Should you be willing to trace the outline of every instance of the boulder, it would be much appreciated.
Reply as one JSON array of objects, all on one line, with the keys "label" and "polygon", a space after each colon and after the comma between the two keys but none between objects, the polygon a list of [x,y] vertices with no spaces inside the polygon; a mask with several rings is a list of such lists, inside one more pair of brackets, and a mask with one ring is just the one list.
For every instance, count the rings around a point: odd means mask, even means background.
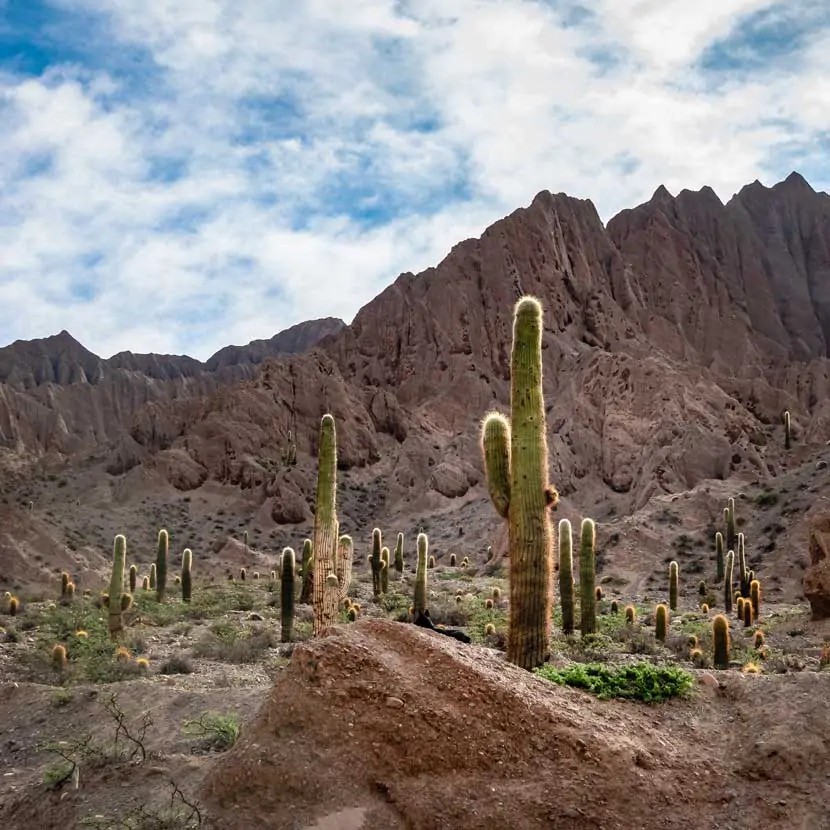
[{"label": "boulder", "polygon": [[810,566],[805,575],[803,582],[804,595],[810,603],[814,620],[830,618],[830,514],[818,519],[811,524],[809,538]]}]

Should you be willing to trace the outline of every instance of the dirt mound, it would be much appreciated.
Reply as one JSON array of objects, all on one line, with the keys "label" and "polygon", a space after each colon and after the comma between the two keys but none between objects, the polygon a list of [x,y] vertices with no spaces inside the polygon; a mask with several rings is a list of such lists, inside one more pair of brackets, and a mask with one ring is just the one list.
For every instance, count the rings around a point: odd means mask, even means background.
[{"label": "dirt mound", "polygon": [[[812,807],[830,795],[828,750],[809,740],[810,753],[797,751],[797,733],[826,734],[829,716],[820,702],[830,688],[830,675],[814,674],[783,678],[730,676],[717,692],[701,685],[689,699],[656,706],[598,700],[582,692],[560,688],[506,664],[501,657],[404,624],[368,620],[297,647],[291,662],[237,745],[210,774],[202,791],[215,827],[308,830],[326,826],[357,830],[471,830],[481,828],[664,828],[751,826],[762,819],[766,827],[827,826]],[[784,679],[788,681],[786,710],[779,707],[775,735],[755,730],[752,720]],[[790,735],[785,743],[776,738],[783,729]]]}]

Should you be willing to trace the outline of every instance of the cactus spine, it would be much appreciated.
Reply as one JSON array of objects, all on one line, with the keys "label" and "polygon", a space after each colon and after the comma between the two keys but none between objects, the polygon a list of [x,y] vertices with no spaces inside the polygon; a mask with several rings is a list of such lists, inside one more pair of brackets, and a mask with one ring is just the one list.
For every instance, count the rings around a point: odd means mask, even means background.
[{"label": "cactus spine", "polygon": [[515,305],[511,362],[511,420],[492,412],[485,417],[482,430],[482,446],[489,494],[497,513],[508,521],[510,612],[507,648],[507,661],[530,670],[543,663],[549,655],[549,629],[552,586],[552,532],[548,510],[558,501],[558,492],[549,484],[541,351],[543,320],[542,306],[534,297],[523,297]]},{"label": "cactus spine", "polygon": [[352,568],[353,564],[353,541],[351,536],[344,535],[339,537],[338,546],[338,553],[336,563],[336,574],[340,589],[338,599],[341,603],[346,598],[351,581]]},{"label": "cactus spine", "polygon": [[572,634],[574,630],[574,589],[572,543],[572,527],[570,521],[566,519],[561,519],[558,525],[558,536],[560,556],[559,582],[562,613],[562,630],[567,635]]},{"label": "cactus spine", "polygon": [[295,578],[295,551],[287,546],[283,551],[281,561],[281,642],[290,642],[293,634]]},{"label": "cactus spine", "polygon": [[726,613],[731,613],[733,602],[733,581],[734,559],[734,550],[729,550],[726,556],[724,592],[724,601]]},{"label": "cactus spine", "polygon": [[791,417],[789,411],[785,411],[783,414],[783,421],[785,429],[785,449],[789,450],[791,446]]},{"label": "cactus spine", "polygon": [[423,533],[419,533],[417,539],[417,557],[416,576],[414,590],[413,612],[416,619],[419,614],[427,614],[427,570],[428,548],[428,539],[427,535]]},{"label": "cactus spine", "polygon": [[157,601],[161,603],[164,599],[167,579],[167,571],[169,544],[169,536],[166,529],[159,530],[158,539],[156,565],[156,585]]},{"label": "cactus spine", "polygon": [[389,548],[384,546],[381,552],[381,592],[385,595],[388,591],[388,578],[390,559],[390,553]]},{"label": "cactus spine", "polygon": [[761,590],[760,581],[753,579],[750,584],[750,597],[753,613],[753,617],[757,620],[760,612],[761,594]]},{"label": "cactus spine", "polygon": [[589,518],[583,518],[581,526],[580,564],[580,594],[581,616],[581,631],[583,635],[596,632],[596,608],[595,575],[595,522]]},{"label": "cactus spine", "polygon": [[[339,582],[336,577],[336,560],[339,535],[336,514],[336,481],[337,455],[335,421],[332,415],[326,413],[321,420],[318,447],[318,472],[313,544],[314,552],[313,600],[314,618],[313,633],[317,635],[337,621],[340,590]],[[327,578],[334,575],[334,584]]]},{"label": "cactus spine", "polygon": [[730,640],[729,635],[729,624],[727,618],[723,615],[718,614],[714,619],[712,623],[714,656],[714,667],[720,669],[729,669],[729,664]]},{"label": "cactus spine", "polygon": [[394,553],[394,567],[399,577],[402,576],[404,565],[403,551],[404,543],[404,534],[400,531],[397,535]]},{"label": "cactus spine", "polygon": [[658,641],[665,642],[668,628],[668,621],[669,615],[668,610],[664,604],[658,604],[656,608],[655,621],[655,636]]},{"label": "cactus spine", "polygon": [[182,601],[188,604],[191,600],[192,584],[191,572],[192,566],[192,553],[191,549],[187,548],[183,551],[182,559],[181,574],[181,587]]},{"label": "cactus spine", "polygon": [[313,547],[311,539],[305,539],[303,544],[302,557],[302,585],[300,599],[300,603],[310,603],[312,597],[314,564],[313,559]]},{"label": "cactus spine", "polygon": [[678,606],[679,590],[679,564],[675,561],[671,561],[669,569],[669,606],[672,611],[676,611]]},{"label": "cactus spine", "polygon": [[716,582],[720,582],[724,577],[724,538],[722,533],[719,531],[715,534],[716,554]]},{"label": "cactus spine", "polygon": [[124,574],[126,558],[126,539],[124,535],[120,534],[114,538],[113,565],[109,590],[108,609],[108,627],[111,638],[115,639],[123,629],[123,612],[128,606],[131,596],[123,592],[124,584]]},{"label": "cactus spine", "polygon": [[381,593],[382,544],[382,534],[380,528],[374,528],[372,532],[372,551],[370,560],[372,577],[373,593],[374,597],[379,597]]}]

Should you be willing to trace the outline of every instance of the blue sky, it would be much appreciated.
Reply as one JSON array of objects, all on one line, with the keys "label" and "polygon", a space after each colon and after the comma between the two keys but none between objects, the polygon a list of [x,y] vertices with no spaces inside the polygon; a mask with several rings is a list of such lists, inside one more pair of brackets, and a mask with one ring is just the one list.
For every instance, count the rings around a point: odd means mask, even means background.
[{"label": "blue sky", "polygon": [[647,199],[661,182],[672,191],[711,185],[724,200],[756,177],[770,185],[796,168],[818,189],[830,189],[830,6],[825,1],[683,0],[191,0],[0,0],[0,344],[67,330],[102,357],[122,350],[188,353],[203,360],[221,346],[264,337],[305,318],[334,315],[347,319],[401,272],[433,266],[456,244],[547,189],[593,200],[603,218]]}]

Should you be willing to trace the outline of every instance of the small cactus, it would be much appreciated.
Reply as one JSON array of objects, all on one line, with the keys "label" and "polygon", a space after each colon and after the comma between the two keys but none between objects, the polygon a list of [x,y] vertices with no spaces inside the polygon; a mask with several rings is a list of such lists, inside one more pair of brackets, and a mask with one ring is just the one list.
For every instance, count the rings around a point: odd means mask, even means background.
[{"label": "small cactus", "polygon": [[433,570],[436,566],[436,561],[434,556],[430,556],[428,562],[428,567]]},{"label": "small cactus", "polygon": [[245,567],[244,566],[240,568],[239,576],[241,581],[246,581],[247,571]]},{"label": "small cactus", "polygon": [[137,566],[134,564],[129,567],[129,590],[131,594],[134,594],[136,590],[138,571]]},{"label": "small cactus", "polygon": [[676,611],[678,606],[679,592],[679,564],[675,561],[671,561],[669,569],[669,606],[672,611]]},{"label": "small cactus", "polygon": [[70,581],[70,575],[65,571],[61,573],[61,598],[66,598],[67,587]]},{"label": "small cactus", "polygon": [[61,644],[55,644],[52,650],[52,662],[54,666],[58,671],[62,671],[65,669],[67,662],[67,654],[65,646]]},{"label": "small cactus", "polygon": [[150,661],[145,657],[140,657],[135,660],[136,667],[143,673],[149,671]]},{"label": "small cactus", "polygon": [[720,582],[724,577],[724,538],[722,533],[719,531],[715,533],[716,556],[716,582]]},{"label": "small cactus", "polygon": [[449,557],[449,566],[451,567],[455,567],[456,565],[456,555],[455,553],[451,553]]},{"label": "small cactus", "polygon": [[700,609],[702,614],[707,615],[708,615],[710,609],[708,604],[704,602],[704,603],[701,604]]},{"label": "small cactus", "polygon": [[598,586],[596,586],[595,591],[595,598],[597,602],[603,600],[603,591],[602,587]]},{"label": "small cactus", "polygon": [[619,608],[617,600],[613,600],[611,603],[610,608],[610,612],[613,616],[614,615],[618,614]]},{"label": "small cactus", "polygon": [[738,619],[743,620],[744,613],[743,611],[745,600],[742,596],[738,596],[736,602],[736,615]]},{"label": "small cactus", "polygon": [[397,535],[394,553],[394,566],[399,577],[402,576],[404,565],[403,549],[404,545],[404,534],[400,531]]},{"label": "small cactus", "polygon": [[157,571],[156,564],[153,562],[150,566],[149,575],[149,590],[156,590],[157,582]]},{"label": "small cactus", "polygon": [[66,596],[65,598],[67,602],[71,602],[74,598],[76,590],[75,583],[70,581],[67,586],[66,591]]},{"label": "small cactus", "polygon": [[191,601],[192,584],[192,578],[191,574],[192,568],[192,553],[191,549],[187,548],[183,552],[182,558],[181,575],[181,593],[183,602],[188,603]]},{"label": "small cactus", "polygon": [[754,618],[757,619],[760,613],[761,593],[760,581],[754,579],[750,583],[750,599]]},{"label": "small cactus", "polygon": [[716,669],[729,669],[729,664],[730,645],[729,628],[729,624],[727,619],[724,615],[718,614],[713,620],[712,625],[714,657],[714,664]]},{"label": "small cactus", "polygon": [[169,547],[169,535],[167,529],[161,529],[158,534],[157,546],[156,569],[156,585],[155,585],[158,603],[164,601],[167,582],[167,574]]},{"label": "small cactus", "polygon": [[752,626],[753,622],[753,607],[751,601],[748,599],[744,601],[743,608],[743,621],[744,627],[748,627]]},{"label": "small cactus", "polygon": [[485,600],[485,608],[489,610],[493,609],[494,606],[493,601],[490,597]]},{"label": "small cactus", "polygon": [[559,580],[560,596],[560,602],[562,610],[562,631],[567,635],[572,634],[574,630],[574,597],[575,589],[573,575],[572,528],[569,519],[561,519],[558,524],[558,536],[560,556]]},{"label": "small cactus", "polygon": [[784,411],[783,416],[783,421],[785,429],[785,450],[789,450],[791,446],[791,417],[789,411]]},{"label": "small cactus", "polygon": [[352,605],[347,611],[347,619],[351,622],[355,622],[358,617],[358,611]]},{"label": "small cactus", "polygon": [[733,604],[733,579],[734,557],[734,550],[729,550],[726,556],[725,572],[724,591],[725,613],[731,613]]},{"label": "small cactus", "polygon": [[119,646],[116,650],[114,656],[116,661],[124,663],[125,662],[130,662],[132,659],[132,654],[127,648],[123,646]]},{"label": "small cactus", "polygon": [[496,630],[495,625],[491,623],[486,623],[484,632],[485,636],[490,636],[495,634]]},{"label": "small cactus", "polygon": [[689,637],[687,642],[690,649],[694,649],[698,648],[699,643],[697,635],[691,634]]},{"label": "small cactus", "polygon": [[631,605],[627,605],[624,610],[625,618],[627,625],[633,625],[636,619],[636,611],[635,607]]},{"label": "small cactus", "polygon": [[148,576],[144,576],[142,580],[142,590],[147,591],[151,590],[150,579]]},{"label": "small cactus", "polygon": [[281,566],[281,642],[291,642],[293,632],[294,614],[295,572],[295,552],[291,547],[285,547],[282,553]]},{"label": "small cactus", "polygon": [[756,650],[760,649],[764,646],[765,642],[765,636],[763,631],[759,630],[755,632],[753,646]]},{"label": "small cactus", "polygon": [[668,626],[668,610],[664,604],[658,604],[656,608],[655,617],[655,636],[658,641],[664,642],[666,638]]},{"label": "small cactus", "polygon": [[500,588],[497,586],[492,589],[492,597],[496,605],[498,605],[501,597],[501,593]]},{"label": "small cactus", "polygon": [[701,597],[705,597],[707,593],[707,587],[705,581],[701,580],[699,583],[698,588],[699,594]]},{"label": "small cactus", "polygon": [[705,665],[705,659],[702,650],[699,648],[695,648],[690,651],[689,659],[698,668],[703,668]]},{"label": "small cactus", "polygon": [[389,548],[384,546],[381,551],[381,592],[385,595],[388,591],[388,579],[390,559],[390,553]]}]

